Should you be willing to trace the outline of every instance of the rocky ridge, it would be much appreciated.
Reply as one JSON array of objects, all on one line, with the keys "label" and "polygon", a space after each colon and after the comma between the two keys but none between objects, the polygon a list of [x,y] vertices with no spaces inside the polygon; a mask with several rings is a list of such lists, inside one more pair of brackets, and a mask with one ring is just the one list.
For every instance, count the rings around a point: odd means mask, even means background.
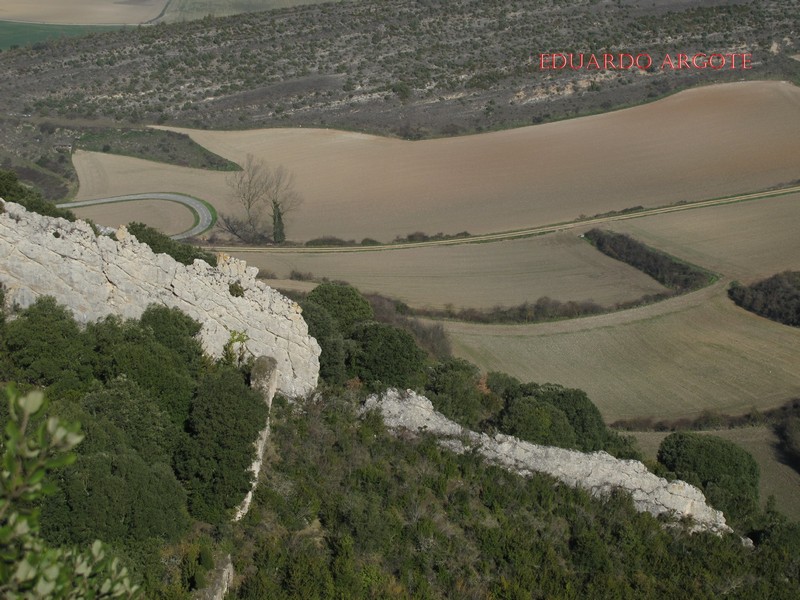
[{"label": "rocky ridge", "polygon": [[[315,388],[318,380],[320,347],[310,335],[298,305],[256,279],[257,270],[236,259],[220,256],[217,268],[197,259],[192,265],[183,265],[166,254],[156,254],[121,227],[114,238],[96,234],[87,223],[43,216],[28,212],[21,205],[0,201],[0,282],[6,290],[6,302],[23,308],[32,304],[38,296],[49,295],[72,310],[77,320],[86,323],[113,314],[126,318],[138,318],[151,302],[177,308],[201,323],[200,340],[205,351],[212,356],[221,357],[226,347],[254,355],[275,358],[278,374],[277,390],[289,396],[305,395]],[[238,283],[244,293],[240,296],[232,296],[230,286]]]},{"label": "rocky ridge", "polygon": [[535,472],[549,475],[570,486],[584,488],[594,496],[606,495],[618,488],[630,492],[635,508],[641,512],[649,512],[655,516],[666,515],[676,518],[691,518],[691,531],[708,531],[719,534],[733,531],[726,523],[724,515],[707,504],[704,494],[697,488],[683,481],[668,481],[653,474],[639,461],[617,459],[605,452],[584,453],[560,448],[536,445],[505,434],[488,435],[476,433],[460,426],[435,411],[430,400],[411,391],[402,391],[391,389],[380,395],[372,395],[365,402],[363,410],[378,409],[382,415],[387,426],[395,430],[402,429],[418,433],[431,433],[440,438],[440,444],[455,452],[477,451],[489,462],[523,476],[528,476]]}]

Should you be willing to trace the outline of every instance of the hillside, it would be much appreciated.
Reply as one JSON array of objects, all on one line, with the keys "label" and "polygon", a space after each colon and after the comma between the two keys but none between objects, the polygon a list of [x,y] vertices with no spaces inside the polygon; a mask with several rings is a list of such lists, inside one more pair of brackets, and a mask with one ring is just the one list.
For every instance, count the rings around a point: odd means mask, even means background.
[{"label": "hillside", "polygon": [[[4,158],[30,170],[26,177],[69,179],[69,169],[60,163],[55,146],[69,145],[83,129],[127,123],[162,123],[194,127],[234,128],[291,125],[367,130],[411,139],[472,132],[546,121],[643,102],[692,85],[752,78],[795,79],[800,71],[800,64],[785,53],[798,44],[793,0],[708,5],[700,2],[663,3],[641,8],[629,3],[547,1],[540,4],[457,0],[433,2],[367,0],[306,6],[261,13],[138,28],[123,32],[57,41],[0,55],[0,108]],[[753,52],[753,69],[632,72],[540,71],[535,64],[539,53],[571,49],[581,52],[624,51],[662,56],[667,53],[709,51]]]}]

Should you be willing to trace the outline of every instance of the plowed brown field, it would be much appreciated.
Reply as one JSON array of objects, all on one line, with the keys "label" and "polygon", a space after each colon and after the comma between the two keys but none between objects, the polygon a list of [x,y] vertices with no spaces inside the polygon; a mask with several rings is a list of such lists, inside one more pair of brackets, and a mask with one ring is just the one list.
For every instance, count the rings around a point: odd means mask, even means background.
[{"label": "plowed brown field", "polygon": [[[291,238],[301,240],[327,235],[358,239],[368,236],[383,241],[415,231],[454,233],[465,230],[476,234],[558,222],[638,205],[648,207],[747,192],[795,180],[800,172],[800,88],[782,82],[748,82],[696,88],[644,106],[567,121],[478,135],[412,142],[341,131],[312,129],[281,129],[238,131],[181,130],[212,151],[241,164],[249,152],[273,164],[282,164],[294,173],[305,203],[293,216],[287,230]],[[139,191],[134,180],[127,192]]]}]

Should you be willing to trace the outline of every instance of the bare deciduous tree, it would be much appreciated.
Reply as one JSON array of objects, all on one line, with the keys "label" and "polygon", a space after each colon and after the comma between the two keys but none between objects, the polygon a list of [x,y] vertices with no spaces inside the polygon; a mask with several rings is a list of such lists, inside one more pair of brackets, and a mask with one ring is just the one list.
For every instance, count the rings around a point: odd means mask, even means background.
[{"label": "bare deciduous tree", "polygon": [[224,231],[247,243],[262,243],[272,241],[279,243],[286,241],[285,228],[285,215],[301,204],[302,198],[294,189],[294,176],[281,166],[271,168],[267,163],[248,154],[242,169],[228,177],[227,182],[234,198],[243,210],[243,216],[219,214],[218,226]]}]

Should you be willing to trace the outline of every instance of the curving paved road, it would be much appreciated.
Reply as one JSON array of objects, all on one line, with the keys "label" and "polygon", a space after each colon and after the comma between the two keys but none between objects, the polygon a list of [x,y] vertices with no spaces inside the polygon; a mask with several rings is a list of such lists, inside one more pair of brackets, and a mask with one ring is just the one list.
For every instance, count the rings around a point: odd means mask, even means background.
[{"label": "curving paved road", "polygon": [[93,205],[142,200],[162,200],[176,202],[189,208],[198,218],[198,222],[189,230],[170,236],[174,239],[183,239],[201,234],[211,228],[215,222],[215,217],[204,202],[186,195],[174,193],[143,193],[99,199],[58,204],[57,207],[69,209]]}]

